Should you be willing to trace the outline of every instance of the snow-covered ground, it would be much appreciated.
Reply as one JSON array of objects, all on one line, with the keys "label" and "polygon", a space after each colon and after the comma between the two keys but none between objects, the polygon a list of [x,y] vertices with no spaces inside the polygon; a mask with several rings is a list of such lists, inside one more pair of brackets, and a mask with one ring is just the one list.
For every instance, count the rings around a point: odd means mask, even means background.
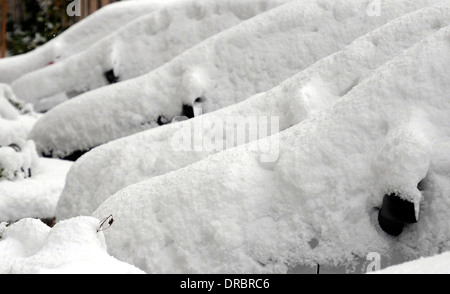
[{"label": "snow-covered ground", "polygon": [[[312,116],[341,97],[361,82],[377,68],[396,56],[406,49],[450,23],[450,7],[439,6],[421,9],[396,19],[360,38],[342,50],[319,61],[307,69],[289,79],[270,91],[256,95],[242,102],[179,124],[172,124],[114,141],[96,148],[78,160],[69,173],[67,182],[58,204],[57,219],[63,219],[83,214],[89,215],[105,200],[114,193],[131,184],[181,168],[205,158],[222,149],[210,150],[181,150],[173,148],[174,137],[183,134],[190,134],[195,125],[213,126],[214,121],[226,121],[227,117],[264,116],[277,116],[280,120],[280,129],[284,130]],[[205,139],[212,128],[205,127],[202,131]],[[247,132],[246,143],[250,139]],[[225,140],[228,133],[224,132]]]},{"label": "snow-covered ground", "polygon": [[0,223],[0,274],[10,273],[25,274],[62,274],[66,273],[75,274],[138,274],[143,272],[133,266],[119,261],[107,254],[103,234],[99,229],[100,220],[90,217],[80,217],[56,224],[52,229],[38,220],[32,219],[24,219],[7,227]]},{"label": "snow-covered ground", "polygon": [[446,252],[432,257],[424,258],[398,265],[387,268],[381,271],[374,272],[374,274],[450,274],[450,252]]},{"label": "snow-covered ground", "polygon": [[26,101],[34,104],[37,110],[47,110],[53,106],[70,98],[105,85],[130,79],[147,73],[169,61],[187,49],[208,38],[247,19],[290,0],[220,0],[189,0],[172,2],[156,10],[129,23],[121,29],[96,43],[84,51],[54,65],[30,73],[21,77],[11,84],[17,95]]},{"label": "snow-covered ground", "polygon": [[[35,166],[32,171],[32,176],[24,179],[20,178],[12,181],[4,179],[0,179],[0,221],[16,221],[22,218],[29,217],[34,217],[44,219],[52,219],[55,215],[55,209],[65,182],[66,175],[72,164],[72,162],[54,159],[39,158]],[[3,162],[5,154],[1,153],[0,165]]]},{"label": "snow-covered ground", "polygon": [[141,16],[151,12],[169,3],[177,0],[136,0],[124,2],[116,3],[107,6],[94,13],[93,17],[86,18],[57,37],[39,48],[26,54],[12,57],[0,60],[0,83],[10,83],[21,76],[25,74],[52,64],[84,50],[100,39],[124,26],[127,23]]},{"label": "snow-covered ground", "polygon": [[194,102],[202,101],[203,112],[210,112],[241,101],[256,93],[268,90],[322,58],[343,48],[356,38],[363,35],[397,17],[414,10],[438,2],[430,0],[414,0],[382,1],[383,12],[380,16],[372,17],[366,12],[371,0],[336,0],[332,1],[316,0],[299,0],[290,2],[259,15],[211,38],[188,50],[156,70],[140,77],[91,91],[57,106],[43,116],[31,131],[30,138],[35,140],[39,152],[44,155],[62,158],[73,157],[109,141],[161,125],[180,115],[191,114]]},{"label": "snow-covered ground", "polygon": [[[328,265],[350,264],[358,257],[364,257],[369,252],[377,252],[387,257],[394,249],[400,251],[406,259],[429,255],[448,250],[450,200],[449,155],[450,124],[448,92],[450,81],[450,27],[444,27],[427,40],[412,47],[380,68],[341,99],[312,117],[274,136],[213,155],[202,161],[176,171],[129,186],[105,201],[93,215],[99,216],[114,214],[117,224],[114,229],[104,232],[109,252],[118,259],[129,262],[150,273],[244,273],[287,272],[289,268],[299,264],[319,264]],[[401,236],[394,238],[381,231],[375,218],[384,194],[397,192],[414,201],[421,218],[418,223],[407,227]],[[261,149],[278,145],[280,158],[272,163],[260,162]],[[320,242],[313,248],[308,242],[315,238]],[[417,189],[418,183],[424,178],[421,192]]]}]

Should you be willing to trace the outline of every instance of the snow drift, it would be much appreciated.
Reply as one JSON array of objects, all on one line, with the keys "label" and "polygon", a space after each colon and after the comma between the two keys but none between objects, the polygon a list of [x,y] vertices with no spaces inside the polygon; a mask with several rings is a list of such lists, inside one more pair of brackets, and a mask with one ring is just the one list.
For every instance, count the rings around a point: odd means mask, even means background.
[{"label": "snow drift", "polygon": [[[398,250],[407,258],[430,255],[450,249],[448,239],[450,228],[448,221],[450,206],[450,160],[448,152],[450,145],[450,105],[448,87],[450,83],[450,27],[445,27],[428,39],[407,50],[377,70],[337,102],[297,125],[273,136],[213,155],[202,161],[170,173],[125,188],[104,202],[93,215],[100,216],[114,214],[116,221],[114,229],[105,232],[109,252],[118,259],[132,263],[149,273],[249,273],[286,272],[289,268],[299,264],[315,264],[330,265],[349,264],[356,258],[375,251],[386,257],[394,250]],[[401,191],[415,202],[420,213],[420,222],[408,227],[400,237],[394,238],[381,231],[376,220],[376,207],[380,206],[383,195],[393,191]],[[279,146],[279,159],[270,164],[259,161],[260,150],[268,146]],[[320,242],[314,248],[307,243],[314,238]],[[418,192],[417,185],[421,180],[423,192]]]},{"label": "snow drift", "polygon": [[0,181],[5,179],[10,180],[22,179],[27,178],[32,176],[33,170],[37,166],[38,157],[36,152],[35,145],[33,141],[28,141],[21,144],[17,143],[6,146],[0,147]]},{"label": "snow drift", "polygon": [[20,114],[19,109],[13,106],[12,102],[16,102],[16,98],[12,90],[8,85],[4,84],[0,84],[0,118],[2,118],[10,120],[14,120],[18,118]]},{"label": "snow drift", "polygon": [[[27,217],[34,217],[42,219],[50,219],[55,217],[55,211],[58,200],[64,186],[66,175],[72,164],[72,162],[54,159],[38,158],[32,172],[32,176],[25,179],[19,179],[12,181],[0,179],[0,221],[15,221]],[[15,160],[10,164],[20,164],[21,160],[11,156],[10,160]],[[0,162],[4,162],[6,154],[2,153]]]},{"label": "snow drift", "polygon": [[[128,185],[181,168],[205,158],[223,149],[208,150],[204,148],[198,151],[193,148],[182,150],[173,148],[174,139],[181,134],[190,134],[196,125],[203,124],[203,139],[213,130],[214,122],[223,121],[230,117],[243,117],[256,116],[279,117],[281,130],[288,128],[311,116],[340,98],[361,82],[377,68],[396,56],[409,47],[435,32],[442,26],[450,25],[450,7],[430,7],[415,11],[399,18],[360,38],[342,50],[319,61],[310,67],[282,83],[270,91],[256,95],[242,102],[182,123],[164,126],[111,142],[94,149],[78,160],[69,172],[64,190],[58,203],[57,218],[64,219],[79,215],[89,215],[107,198]],[[247,135],[247,142],[252,139]],[[228,133],[224,132],[225,140]]]},{"label": "snow drift", "polygon": [[40,221],[33,219],[24,219],[8,227],[0,223],[0,274],[22,274],[138,274],[143,272],[134,267],[117,260],[107,254],[102,232],[97,232],[99,220],[89,217],[81,217],[58,223],[55,227],[51,229]]},{"label": "snow drift", "polygon": [[39,117],[39,115],[34,112],[32,106],[29,104],[25,104],[18,100],[11,88],[5,84],[0,84],[0,146],[8,146],[9,144],[16,143],[26,140],[30,131]]},{"label": "snow drift", "polygon": [[[108,84],[126,80],[142,75],[162,65],[189,48],[213,35],[233,26],[260,13],[268,10],[290,0],[220,0],[192,0],[170,3],[156,10],[129,23],[121,29],[99,41],[84,51],[54,65],[25,75],[12,83],[13,88],[17,95],[26,101],[34,104],[37,110],[47,110],[53,106],[72,97]],[[65,96],[64,100],[59,96]]]},{"label": "snow drift", "polygon": [[30,136],[36,143],[39,152],[46,156],[75,159],[85,152],[98,145],[170,122],[172,118],[180,115],[193,116],[193,104],[201,101],[204,112],[210,112],[241,101],[258,92],[266,91],[320,59],[343,48],[356,38],[407,12],[436,3],[430,0],[414,1],[410,0],[394,1],[382,1],[383,13],[377,17],[371,17],[367,12],[367,8],[371,1],[345,1],[341,0],[331,1],[318,0],[314,1],[299,0],[290,2],[253,18],[219,34],[186,51],[170,62],[144,76],[106,87],[94,90],[79,96],[56,107],[44,115],[34,127]]},{"label": "snow drift", "polygon": [[74,54],[82,51],[86,49],[98,40],[122,27],[127,23],[142,15],[149,13],[156,9],[165,5],[169,1],[148,0],[143,1],[128,1],[125,3],[114,3],[99,10],[90,16],[70,28],[59,36],[40,47],[28,53],[0,60],[0,83],[10,83],[21,76],[25,74],[44,67],[52,63],[60,61]]}]

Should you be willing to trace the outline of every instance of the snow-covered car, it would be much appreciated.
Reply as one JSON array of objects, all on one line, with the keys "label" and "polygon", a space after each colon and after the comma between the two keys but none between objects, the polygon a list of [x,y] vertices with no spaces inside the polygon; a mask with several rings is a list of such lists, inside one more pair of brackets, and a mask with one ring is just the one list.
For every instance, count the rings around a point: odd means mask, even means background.
[{"label": "snow-covered car", "polygon": [[367,0],[361,1],[354,0],[314,1],[299,0],[289,2],[257,16],[217,35],[184,52],[176,58],[148,74],[124,82],[93,90],[57,106],[42,117],[32,130],[30,138],[35,140],[39,153],[45,156],[72,159],[76,159],[92,148],[116,139],[162,125],[181,115],[193,117],[193,103],[202,102],[203,112],[211,112],[244,100],[254,94],[268,90],[322,58],[343,48],[355,39],[408,12],[437,3],[431,0],[419,0],[381,1],[384,9],[380,16],[374,17],[367,14],[367,8],[372,1]]},{"label": "snow-covered car", "polygon": [[130,79],[147,73],[169,61],[187,49],[212,36],[243,21],[291,0],[192,0],[171,2],[125,25],[119,30],[102,39],[85,50],[53,65],[22,76],[12,83],[13,89],[20,98],[35,105],[36,110],[44,111],[75,96],[106,85]]},{"label": "snow-covered car", "polygon": [[134,20],[138,17],[151,12],[165,5],[169,1],[149,0],[143,1],[131,1],[114,3],[99,10],[89,17],[84,19],[70,28],[59,36],[40,47],[28,53],[3,59],[0,60],[0,83],[11,83],[16,79],[27,73],[37,70],[64,59],[72,55],[83,51],[100,39],[124,26],[127,23]]}]

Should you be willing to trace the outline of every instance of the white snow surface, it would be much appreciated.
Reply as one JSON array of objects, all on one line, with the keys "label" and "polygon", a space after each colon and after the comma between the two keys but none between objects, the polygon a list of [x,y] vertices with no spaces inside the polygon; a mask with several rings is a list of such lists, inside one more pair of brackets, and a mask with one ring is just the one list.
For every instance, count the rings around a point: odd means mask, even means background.
[{"label": "white snow surface", "polygon": [[12,100],[15,100],[15,96],[11,88],[6,84],[0,84],[0,118],[1,118],[9,120],[14,120],[18,118],[20,114],[18,109],[17,109],[8,101]]},{"label": "white snow surface", "polygon": [[[31,176],[30,175],[31,171],[35,169],[37,164],[38,158],[36,151],[35,145],[33,141],[28,141],[26,142],[21,142],[21,144],[16,143],[14,147],[7,146],[3,147],[0,147],[0,181],[6,179],[10,180],[23,179]],[[21,150],[14,150],[18,147]]]},{"label": "white snow surface", "polygon": [[[40,116],[34,112],[31,105],[22,103],[17,97],[9,85],[5,84],[0,84],[0,146],[8,146],[9,144],[22,142],[27,139],[32,128]],[[22,106],[22,110],[17,109],[12,103],[16,103]]]},{"label": "white snow surface", "polygon": [[[356,257],[365,257],[368,252],[377,252],[386,257],[394,250],[400,251],[406,259],[432,255],[449,249],[450,225],[448,221],[450,208],[450,160],[448,152],[450,144],[450,104],[448,87],[450,80],[450,27],[444,27],[427,40],[412,47],[380,68],[335,103],[306,120],[274,136],[216,154],[182,169],[129,186],[105,201],[93,215],[99,217],[113,213],[116,221],[114,230],[104,232],[109,252],[120,260],[129,262],[150,273],[283,273],[298,264],[338,265],[351,263]],[[418,223],[405,228],[403,234],[396,238],[386,235],[378,226],[376,218],[384,194],[393,190],[400,191],[420,202],[420,218]],[[263,149],[279,145],[279,159],[272,163],[263,163],[259,160]],[[417,182],[426,176],[424,193],[417,191]],[[314,238],[319,240],[318,246],[313,249],[308,242]]]},{"label": "white snow surface", "polygon": [[426,258],[420,258],[420,259],[389,267],[380,271],[374,272],[370,274],[450,274],[450,252],[446,252],[441,254],[434,256]]},{"label": "white snow surface", "polygon": [[[64,190],[59,201],[56,214],[58,219],[64,219],[79,215],[89,215],[107,198],[128,185],[181,168],[205,158],[222,149],[208,150],[207,148],[197,151],[193,149],[183,150],[172,147],[177,136],[191,134],[191,130],[197,125],[203,124],[204,128],[202,132],[204,139],[210,133],[214,122],[223,121],[231,117],[266,116],[277,116],[280,120],[280,129],[284,130],[312,116],[319,111],[339,99],[373,72],[377,68],[396,56],[409,47],[435,32],[442,26],[450,25],[450,7],[437,6],[421,9],[400,17],[356,40],[342,50],[319,61],[310,67],[282,83],[270,91],[256,95],[242,102],[179,124],[172,124],[144,132],[108,143],[92,150],[78,160],[69,172]],[[251,140],[247,133],[247,142]]]},{"label": "white snow surface", "polygon": [[40,105],[42,100],[63,93],[69,98],[109,84],[103,73],[113,70],[115,76],[122,81],[142,75],[162,65],[192,46],[220,32],[256,15],[291,0],[188,0],[170,3],[129,23],[121,29],[99,41],[84,51],[54,65],[30,73],[21,77],[12,83],[13,88],[17,95],[22,99],[35,105],[36,109],[47,110],[56,104],[64,101],[64,99],[56,100],[51,104]]},{"label": "white snow surface", "polygon": [[18,119],[14,120],[8,120],[0,117],[0,146],[6,146],[10,144],[22,141],[27,139],[30,132],[37,120],[39,116],[31,114],[21,115]]},{"label": "white snow surface", "polygon": [[367,8],[372,1],[366,0],[313,0],[300,0],[290,2],[266,12],[216,35],[183,53],[161,67],[143,76],[88,92],[57,106],[43,116],[37,123],[30,134],[30,138],[35,140],[39,153],[63,158],[77,151],[85,151],[109,141],[158,126],[158,118],[164,118],[168,120],[180,115],[183,104],[191,105],[199,96],[204,100],[203,107],[204,112],[210,112],[241,101],[256,93],[266,91],[320,59],[343,48],[356,38],[369,32],[393,19],[406,13],[438,2],[430,0],[414,0],[381,1],[383,12],[380,16],[374,17],[368,15]]},{"label": "white snow surface", "polygon": [[[32,177],[10,181],[4,179],[0,180],[0,221],[14,221],[28,217],[34,217],[44,219],[50,219],[54,217],[57,203],[64,186],[66,175],[72,164],[72,162],[54,159],[38,158],[36,165],[32,172]],[[17,164],[21,162],[16,159],[12,164]],[[5,159],[4,154],[0,154],[2,157],[1,163]]]},{"label": "white snow surface", "polygon": [[54,39],[48,42],[42,46],[28,53],[3,59],[0,60],[0,83],[10,83],[21,76],[25,74],[44,67],[53,62],[57,62],[86,49],[95,42],[107,35],[119,29],[129,22],[134,20],[138,17],[151,12],[165,5],[176,0],[167,0],[163,1],[155,0],[135,0],[110,4],[99,10],[70,28]]},{"label": "white snow surface", "polygon": [[119,261],[107,254],[103,233],[97,231],[100,221],[91,217],[80,217],[58,223],[51,229],[39,220],[27,218],[6,227],[0,223],[0,274],[128,274],[138,274],[143,272],[133,266]]}]

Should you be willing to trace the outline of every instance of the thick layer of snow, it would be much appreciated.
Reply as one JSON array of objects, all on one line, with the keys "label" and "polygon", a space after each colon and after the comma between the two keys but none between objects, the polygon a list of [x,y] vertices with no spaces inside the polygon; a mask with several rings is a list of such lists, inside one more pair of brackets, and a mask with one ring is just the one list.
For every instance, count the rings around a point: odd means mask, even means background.
[{"label": "thick layer of snow", "polygon": [[0,221],[15,221],[27,217],[34,217],[44,219],[55,217],[55,211],[58,200],[64,186],[66,175],[72,164],[71,162],[61,160],[38,158],[37,165],[33,170],[32,177],[16,181],[0,180]]},{"label": "thick layer of snow", "polygon": [[374,274],[450,274],[450,251],[445,253],[441,254],[431,257],[418,259],[413,261],[390,267],[380,271],[374,272]]},{"label": "thick layer of snow", "polygon": [[[36,114],[33,110],[31,104],[26,105],[19,101],[10,87],[5,84],[0,84],[0,146],[7,146],[13,143],[18,143],[27,139],[30,132],[40,115]],[[20,110],[12,104],[20,105],[22,109]]]},{"label": "thick layer of snow", "polygon": [[30,132],[37,120],[39,116],[32,114],[22,115],[17,119],[15,120],[9,120],[0,118],[0,146],[6,146],[10,144],[22,141],[27,139]]},{"label": "thick layer of snow", "polygon": [[11,180],[24,179],[32,176],[32,174],[37,165],[38,157],[36,151],[35,145],[33,141],[28,141],[21,144],[16,143],[16,144],[10,146],[0,147],[0,181],[7,179],[7,180]]},{"label": "thick layer of snow", "polygon": [[[128,185],[181,168],[200,160],[220,150],[179,150],[172,147],[174,137],[183,134],[190,134],[195,125],[203,122],[205,126],[212,126],[214,121],[225,121],[227,117],[252,116],[278,116],[280,120],[280,128],[283,130],[311,116],[344,95],[352,88],[361,82],[377,68],[407,48],[433,33],[441,27],[450,24],[450,7],[430,7],[413,12],[395,20],[360,38],[341,51],[319,61],[311,67],[289,79],[270,91],[256,95],[240,103],[179,124],[173,124],[141,133],[114,141],[94,149],[78,160],[69,172],[66,184],[57,207],[57,219],[64,219],[79,215],[89,215],[107,198]],[[203,131],[204,139],[212,129],[206,127]]]},{"label": "thick layer of snow", "polygon": [[56,38],[42,46],[26,54],[11,57],[0,60],[0,82],[5,83],[10,83],[21,76],[25,74],[49,65],[50,63],[57,62],[86,49],[100,39],[124,26],[127,23],[141,16],[151,12],[173,1],[167,0],[163,1],[157,0],[136,0],[123,3],[114,3],[103,8],[73,26]]},{"label": "thick layer of snow", "polygon": [[135,267],[117,260],[107,254],[103,233],[97,231],[99,224],[99,220],[89,217],[81,217],[58,223],[55,227],[51,229],[37,219],[24,219],[7,227],[0,225],[0,274],[87,274],[138,274],[143,272]]},{"label": "thick layer of snow", "polygon": [[[39,105],[40,100],[62,93],[66,94],[66,99],[97,88],[109,84],[104,73],[112,70],[117,80],[122,81],[145,74],[169,61],[187,49],[215,34],[220,32],[256,15],[290,0],[205,0],[187,0],[166,5],[162,8],[129,23],[120,30],[101,40],[86,50],[53,66],[44,68],[21,77],[12,84],[17,95],[27,102],[33,103],[38,110],[42,109],[47,110],[55,105]],[[65,101],[59,98],[56,103]]]},{"label": "thick layer of snow", "polygon": [[11,120],[13,120],[17,119],[20,115],[20,114],[19,110],[14,107],[11,103],[10,101],[14,100],[15,98],[14,92],[12,90],[8,85],[4,84],[0,84],[0,118]]},{"label": "thick layer of snow", "polygon": [[299,0],[290,2],[246,21],[207,40],[185,52],[165,65],[146,75],[117,84],[91,91],[56,107],[44,115],[35,126],[30,135],[36,142],[39,152],[49,156],[65,158],[75,152],[85,151],[109,141],[158,126],[158,121],[168,121],[182,113],[183,105],[191,106],[198,97],[204,99],[203,108],[204,112],[210,112],[241,101],[258,92],[266,91],[320,59],[341,49],[356,38],[403,14],[437,2],[430,0],[419,0],[381,1],[383,11],[380,16],[369,16],[366,9],[372,1],[347,0],[321,1]]},{"label": "thick layer of snow", "polygon": [[[206,159],[184,168],[125,188],[104,202],[94,214],[99,217],[113,213],[117,224],[105,234],[109,252],[118,259],[132,263],[148,272],[217,273],[286,272],[289,267],[299,264],[335,265],[350,262],[358,256],[365,257],[368,252],[377,252],[386,257],[394,250],[399,250],[408,258],[430,255],[450,249],[450,225],[448,221],[450,208],[450,160],[448,152],[450,144],[450,102],[448,98],[450,79],[450,27],[445,27],[427,40],[409,49],[376,71],[334,104],[299,124],[271,137],[213,155]],[[384,194],[396,190],[416,196],[418,181],[425,176],[419,223],[407,227],[400,237],[394,238],[385,234],[377,225],[376,215]],[[259,149],[278,145],[280,149],[279,160],[270,164],[261,162]],[[316,248],[307,243],[314,238],[319,240]]]}]

